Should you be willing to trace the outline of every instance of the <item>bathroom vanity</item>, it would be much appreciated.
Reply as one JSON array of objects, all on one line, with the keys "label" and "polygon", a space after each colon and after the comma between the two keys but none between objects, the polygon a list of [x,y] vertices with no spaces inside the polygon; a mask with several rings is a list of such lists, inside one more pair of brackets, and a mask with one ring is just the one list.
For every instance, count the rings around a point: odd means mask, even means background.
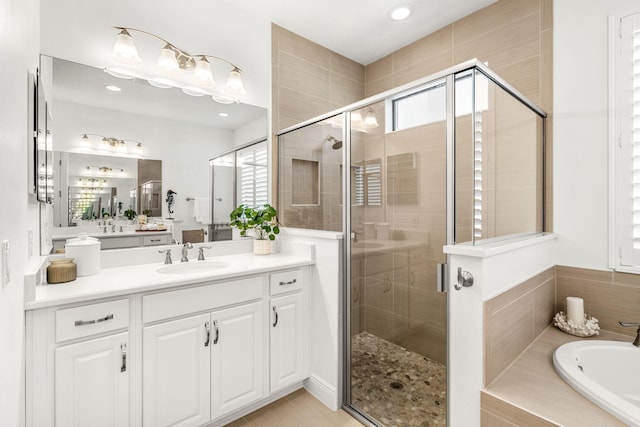
[{"label": "bathroom vanity", "polygon": [[308,374],[308,288],[311,259],[283,254],[264,256],[243,253],[168,265],[158,263],[103,269],[98,275],[83,277],[64,285],[37,286],[34,299],[26,304],[27,426],[82,425],[103,426],[166,425],[197,426],[209,423],[223,424],[299,388]]},{"label": "bathroom vanity", "polygon": [[[166,245],[171,243],[172,235],[171,231],[147,231],[143,232],[129,231],[124,232],[92,233],[88,236],[99,239],[101,243],[101,249],[116,249],[136,247]],[[52,237],[53,247],[54,249],[64,248],[67,239],[77,237],[78,233],[69,233],[56,235]]]}]

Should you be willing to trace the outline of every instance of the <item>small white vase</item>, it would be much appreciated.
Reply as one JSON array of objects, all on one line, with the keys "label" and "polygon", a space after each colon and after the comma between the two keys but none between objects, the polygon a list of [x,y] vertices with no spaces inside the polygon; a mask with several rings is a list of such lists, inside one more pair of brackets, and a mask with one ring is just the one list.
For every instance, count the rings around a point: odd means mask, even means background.
[{"label": "small white vase", "polygon": [[271,253],[271,240],[264,239],[262,240],[254,239],[254,254],[257,255],[267,255]]}]

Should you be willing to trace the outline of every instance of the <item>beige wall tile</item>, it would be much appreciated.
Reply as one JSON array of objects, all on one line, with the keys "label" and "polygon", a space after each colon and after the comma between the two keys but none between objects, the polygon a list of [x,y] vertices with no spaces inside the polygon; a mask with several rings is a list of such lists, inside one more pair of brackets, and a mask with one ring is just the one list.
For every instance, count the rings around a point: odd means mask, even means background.
[{"label": "beige wall tile", "polygon": [[332,102],[332,108],[335,109],[355,102],[364,98],[364,86],[361,84],[351,79],[338,74],[331,73],[330,92],[330,98]]},{"label": "beige wall tile", "polygon": [[398,86],[426,76],[433,73],[443,70],[453,65],[452,54],[452,50],[448,49],[440,52],[432,54],[429,58],[419,61],[413,62],[412,64],[402,68],[397,69],[393,76],[393,85]]},{"label": "beige wall tile", "polygon": [[540,67],[540,57],[536,55],[517,62],[512,62],[500,67],[493,68],[500,76],[512,85],[531,101],[539,105],[541,96]]},{"label": "beige wall tile", "polygon": [[550,30],[553,26],[553,0],[540,0],[541,20],[541,31]]},{"label": "beige wall tile", "polygon": [[[498,424],[485,424],[482,422],[482,427],[501,427],[506,425],[501,422],[509,422],[520,427],[557,427],[557,425],[541,418],[533,414],[508,403],[501,399],[485,391],[481,391],[481,408],[483,412],[494,414],[500,414]],[[487,420],[493,422],[497,419],[495,417],[491,418],[483,418],[482,421]],[[507,427],[512,424],[506,424]]]},{"label": "beige wall tile", "polygon": [[305,60],[323,68],[329,70],[331,65],[331,51],[311,41],[300,36],[281,27],[278,27],[278,40],[279,52],[285,52]]},{"label": "beige wall tile", "polygon": [[330,75],[323,68],[281,51],[279,57],[279,87],[284,88],[291,89],[303,95],[309,95],[330,100]]},{"label": "beige wall tile", "polygon": [[621,285],[636,286],[640,286],[640,275],[620,272],[613,272],[613,283]]},{"label": "beige wall tile", "polygon": [[305,95],[291,89],[280,87],[279,92],[280,107],[279,114],[279,129],[283,129],[305,120],[315,117],[329,110],[330,103],[328,99]]},{"label": "beige wall tile", "polygon": [[539,104],[542,109],[549,113],[553,108],[553,30],[549,29],[541,33],[540,48],[540,97]]},{"label": "beige wall tile", "polygon": [[365,68],[365,84],[368,84],[372,82],[388,76],[393,73],[393,62],[392,55],[389,55],[369,64]]},{"label": "beige wall tile", "polygon": [[512,423],[506,420],[495,414],[484,409],[481,409],[481,427],[518,427],[517,424]]},{"label": "beige wall tile", "polygon": [[454,63],[459,63],[477,57],[480,61],[488,62],[489,67],[494,69],[502,67],[510,63],[517,62],[530,57],[539,55],[539,29],[538,14],[534,13],[503,27],[494,28],[489,32],[461,43],[454,42]]},{"label": "beige wall tile", "polygon": [[445,51],[450,51],[452,47],[452,26],[449,25],[407,46],[400,49],[392,54],[393,62],[393,72],[396,73],[412,66],[417,63],[421,63],[429,59],[435,55],[438,55]]},{"label": "beige wall tile", "polygon": [[596,281],[608,283],[613,283],[613,273],[609,271],[596,270],[570,267],[558,265],[556,268],[556,277],[568,277],[592,281]]},{"label": "beige wall tile", "polygon": [[618,320],[634,322],[638,321],[638,307],[640,307],[640,287],[621,285],[603,282],[593,281],[571,277],[557,276],[556,311],[565,310],[566,297],[573,296],[584,298],[585,311],[588,315],[598,318],[601,329],[628,335],[635,336],[635,328],[625,328],[618,325]]},{"label": "beige wall tile", "polygon": [[555,314],[555,292],[556,294],[555,278],[550,278],[538,287],[535,291],[533,296],[534,302],[534,337],[536,337],[543,332],[544,329],[549,326]]},{"label": "beige wall tile", "polygon": [[457,21],[453,25],[453,40],[454,44],[463,43],[502,26],[508,25],[519,20],[523,17],[538,11],[539,5],[537,1],[533,0],[499,0],[491,5]]},{"label": "beige wall tile", "polygon": [[365,69],[363,65],[334,52],[331,52],[331,72],[356,81],[361,85],[364,83]]},{"label": "beige wall tile", "polygon": [[532,291],[543,283],[547,282],[555,277],[555,268],[550,268],[531,278],[519,285],[493,298],[485,303],[485,307],[492,313],[495,312],[509,304],[516,299]]}]

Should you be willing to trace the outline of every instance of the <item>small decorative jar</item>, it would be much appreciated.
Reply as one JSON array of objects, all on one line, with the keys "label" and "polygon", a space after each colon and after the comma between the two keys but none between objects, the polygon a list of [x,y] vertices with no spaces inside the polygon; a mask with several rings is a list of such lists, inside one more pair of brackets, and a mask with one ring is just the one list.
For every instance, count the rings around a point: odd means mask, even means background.
[{"label": "small decorative jar", "polygon": [[51,260],[50,264],[47,268],[47,282],[50,284],[54,284],[67,282],[75,280],[77,275],[77,266],[72,258],[64,258],[60,259]]}]

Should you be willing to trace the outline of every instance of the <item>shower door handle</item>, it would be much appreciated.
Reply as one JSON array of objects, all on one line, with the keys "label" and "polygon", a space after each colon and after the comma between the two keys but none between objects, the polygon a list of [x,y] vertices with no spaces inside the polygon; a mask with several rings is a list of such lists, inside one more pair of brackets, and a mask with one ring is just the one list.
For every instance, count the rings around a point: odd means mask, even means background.
[{"label": "shower door handle", "polygon": [[458,267],[457,272],[457,282],[454,286],[456,290],[460,290],[463,287],[470,287],[473,285],[474,281],[473,275],[467,271],[462,271],[462,267]]},{"label": "shower door handle", "polygon": [[447,292],[448,288],[447,283],[448,285],[448,271],[446,263],[438,263],[436,268],[437,276],[437,292]]}]

